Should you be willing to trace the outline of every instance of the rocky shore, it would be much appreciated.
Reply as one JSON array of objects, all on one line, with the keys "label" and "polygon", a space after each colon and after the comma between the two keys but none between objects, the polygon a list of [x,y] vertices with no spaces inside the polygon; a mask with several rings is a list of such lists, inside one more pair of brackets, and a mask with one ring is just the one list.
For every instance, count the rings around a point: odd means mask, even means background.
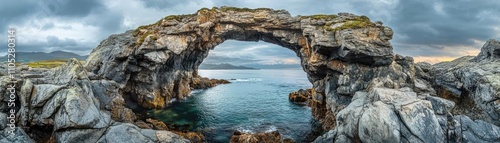
[{"label": "rocky shore", "polygon": [[[263,41],[275,44],[294,51],[301,60],[301,64],[313,86],[310,90],[300,91],[289,95],[292,102],[306,103],[311,107],[313,115],[327,132],[317,138],[316,142],[496,142],[500,140],[500,73],[500,41],[488,40],[477,57],[464,57],[448,62],[431,65],[427,63],[414,63],[413,58],[394,54],[390,42],[394,31],[380,22],[371,22],[367,17],[344,13],[333,15],[292,16],[285,10],[235,8],[231,7],[201,9],[194,14],[169,16],[153,24],[111,36],[100,43],[92,52],[84,64],[75,59],[69,60],[65,65],[45,71],[25,70],[17,75],[15,118],[16,129],[12,136],[6,123],[9,115],[8,101],[10,80],[8,76],[0,76],[0,123],[0,142],[193,142],[202,142],[203,138],[192,133],[170,131],[158,121],[143,119],[131,109],[142,108],[147,109],[164,108],[174,101],[186,98],[192,89],[209,87],[226,82],[201,78],[197,74],[199,66],[214,47],[226,40]],[[260,139],[237,133],[236,141]],[[280,134],[273,133],[274,138]]]}]

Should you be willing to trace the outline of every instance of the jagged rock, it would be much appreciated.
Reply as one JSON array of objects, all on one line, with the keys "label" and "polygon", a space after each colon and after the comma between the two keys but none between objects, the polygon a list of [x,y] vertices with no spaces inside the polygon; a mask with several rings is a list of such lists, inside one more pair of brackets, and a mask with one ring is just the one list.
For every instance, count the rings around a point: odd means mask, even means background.
[{"label": "jagged rock", "polygon": [[179,143],[189,143],[189,140],[185,139],[180,136],[169,131],[158,131],[147,129],[141,129],[131,124],[124,123],[126,124],[118,124],[110,127],[106,132],[98,141],[99,142],[112,143],[135,142],[141,143],[146,142],[158,142]]},{"label": "jagged rock", "polygon": [[183,137],[187,139],[193,143],[204,143],[205,138],[203,134],[198,132],[184,132],[174,131],[174,133]]},{"label": "jagged rock", "polygon": [[292,102],[299,104],[306,104],[306,103],[310,98],[311,100],[314,93],[314,91],[313,89],[309,89],[305,90],[301,89],[299,91],[290,93],[289,96],[289,100]]},{"label": "jagged rock", "polygon": [[257,133],[255,134],[243,133],[239,131],[235,131],[231,137],[230,142],[231,143],[260,143],[264,142],[275,143],[281,143],[282,141],[280,133],[278,131],[274,131],[266,133]]},{"label": "jagged rock", "polygon": [[444,142],[444,134],[437,119],[434,115],[431,103],[417,98],[415,92],[402,91],[393,89],[379,88],[375,88],[368,93],[364,94],[356,94],[353,98],[351,103],[337,114],[337,125],[335,129],[337,136],[336,140],[343,139],[342,135],[349,139],[349,142],[356,142],[360,141],[365,142]]},{"label": "jagged rock", "polygon": [[134,124],[140,128],[145,129],[152,129],[153,127],[153,125],[151,124],[149,124],[141,120],[138,120],[138,121],[134,123]]},{"label": "jagged rock", "polygon": [[436,114],[444,115],[451,112],[451,110],[455,107],[455,103],[451,101],[438,97],[437,97],[430,96],[426,98],[432,103],[433,110],[434,110]]},{"label": "jagged rock", "polygon": [[335,130],[331,130],[326,133],[316,138],[313,142],[314,143],[333,143],[335,138],[336,134]]},{"label": "jagged rock", "polygon": [[474,119],[481,119],[495,124],[500,126],[500,73],[500,62],[495,54],[500,48],[499,42],[495,40],[489,40],[483,47],[480,54],[476,57],[464,57],[448,62],[438,63],[433,66],[432,74],[434,78],[433,82],[436,86],[438,90],[438,96],[451,100],[457,103],[455,108],[452,111],[453,114],[461,114],[466,115]]},{"label": "jagged rock", "polygon": [[478,62],[486,60],[491,61],[496,61],[500,59],[500,41],[494,40],[495,39],[491,39],[487,41],[481,49],[481,51],[474,59]]},{"label": "jagged rock", "polygon": [[459,123],[457,127],[453,130],[455,134],[456,135],[460,136],[461,134],[464,138],[450,138],[457,141],[468,142],[500,142],[500,127],[491,124],[480,120],[472,121],[469,117],[465,116],[456,116],[454,121]]},{"label": "jagged rock", "polygon": [[16,127],[14,133],[15,134],[10,134],[8,130],[0,130],[0,143],[35,143],[35,141],[34,141],[28,136],[24,130],[18,127]]},{"label": "jagged rock", "polygon": [[229,81],[222,79],[211,79],[197,76],[199,77],[193,77],[190,83],[190,87],[193,89],[204,89],[214,87],[220,84],[226,84],[230,83]]},{"label": "jagged rock", "polygon": [[146,118],[146,122],[151,123],[153,125],[154,129],[161,130],[167,130],[167,125],[161,121],[156,120],[148,118],[147,120]]},{"label": "jagged rock", "polygon": [[[42,129],[50,128],[49,132],[43,130],[48,136],[52,130],[53,137],[41,137],[59,142],[115,142],[132,141],[127,137],[131,137],[141,142],[190,142],[175,133],[169,132],[161,132],[154,130],[143,130],[131,124],[124,124],[119,122],[134,122],[136,119],[135,114],[129,109],[124,106],[124,99],[117,91],[117,85],[112,81],[99,80],[91,81],[83,70],[81,63],[76,60],[70,60],[65,65],[52,69],[47,76],[50,80],[44,80],[37,83],[33,83],[31,78],[25,77],[16,88],[21,109],[18,112],[19,118],[18,125],[30,130],[30,134],[35,133],[34,139],[39,140],[39,130]],[[29,136],[25,134],[23,129],[19,128],[16,135],[8,138],[1,138],[1,142],[32,142]],[[109,114],[115,114],[119,117],[113,117]],[[30,128],[37,125],[40,129],[36,128]]]}]

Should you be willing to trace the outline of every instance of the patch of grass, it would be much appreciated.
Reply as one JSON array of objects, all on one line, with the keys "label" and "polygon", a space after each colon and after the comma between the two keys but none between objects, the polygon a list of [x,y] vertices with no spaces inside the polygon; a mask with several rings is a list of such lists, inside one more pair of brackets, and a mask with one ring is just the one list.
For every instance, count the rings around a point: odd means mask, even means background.
[{"label": "patch of grass", "polygon": [[145,34],[141,35],[141,37],[139,39],[138,44],[139,46],[142,45],[142,44],[147,36],[151,34],[152,34],[151,30],[148,30]]},{"label": "patch of grass", "polygon": [[210,9],[205,7],[200,9],[197,11],[197,13],[203,11],[215,11],[219,9],[218,7],[213,7]]},{"label": "patch of grass", "polygon": [[162,20],[173,20],[182,21],[183,19],[195,16],[197,14],[186,14],[182,15],[172,15],[168,16],[157,22],[157,23],[161,23]]},{"label": "patch of grass", "polygon": [[154,28],[152,27],[160,26],[164,19],[165,20],[173,20],[182,21],[183,19],[196,16],[196,14],[186,14],[182,15],[170,15],[166,17],[161,19],[155,23],[147,25],[140,26],[134,30],[134,31],[133,35],[136,36],[140,35],[141,30],[145,29],[149,29],[147,30],[149,31]]},{"label": "patch of grass", "polygon": [[48,68],[48,69],[52,68],[57,67],[64,64],[69,60],[67,59],[55,59],[53,60],[46,60],[30,62],[25,65],[27,65],[32,68]]},{"label": "patch of grass", "polygon": [[339,16],[334,14],[330,15],[322,14],[316,14],[318,15],[303,16],[299,17],[302,19],[306,19],[308,18],[315,19],[334,19],[338,17]]},{"label": "patch of grass", "polygon": [[260,8],[252,9],[244,7],[245,8],[230,7],[224,6],[219,9],[224,12],[230,11],[241,12],[248,12],[263,11],[263,10],[268,11],[272,11],[272,9],[268,8]]},{"label": "patch of grass", "polygon": [[[334,31],[337,31],[347,29],[354,29],[365,28],[370,26],[374,26],[374,23],[370,22],[370,19],[366,16],[360,16],[358,17],[353,18],[355,19],[350,19],[346,20],[346,21],[342,26],[331,29],[331,28],[326,30]],[[330,27],[329,25],[328,28]]]}]

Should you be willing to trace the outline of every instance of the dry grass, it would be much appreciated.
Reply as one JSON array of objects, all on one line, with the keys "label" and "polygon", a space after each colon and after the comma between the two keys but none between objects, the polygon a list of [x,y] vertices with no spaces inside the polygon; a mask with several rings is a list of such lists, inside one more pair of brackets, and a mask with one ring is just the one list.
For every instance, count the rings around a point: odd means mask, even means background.
[{"label": "dry grass", "polygon": [[[57,59],[53,60],[48,60],[38,61],[30,62],[25,65],[27,65],[32,68],[47,68],[49,69],[54,68],[60,66],[64,64],[69,60],[67,59]],[[80,61],[82,64],[86,61]]]}]

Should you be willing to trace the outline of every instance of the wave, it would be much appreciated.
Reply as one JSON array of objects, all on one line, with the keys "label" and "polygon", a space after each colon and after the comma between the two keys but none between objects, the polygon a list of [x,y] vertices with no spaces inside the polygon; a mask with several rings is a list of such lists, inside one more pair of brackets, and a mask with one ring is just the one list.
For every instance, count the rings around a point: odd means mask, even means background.
[{"label": "wave", "polygon": [[260,122],[261,123],[256,123],[252,125],[240,126],[236,127],[236,131],[237,130],[243,133],[252,133],[250,134],[259,133],[267,133],[272,132],[278,130],[278,128],[270,123],[266,123]]},{"label": "wave", "polygon": [[263,79],[261,78],[244,78],[242,79],[231,79],[231,81],[236,82],[252,82],[259,81],[263,81]]}]

